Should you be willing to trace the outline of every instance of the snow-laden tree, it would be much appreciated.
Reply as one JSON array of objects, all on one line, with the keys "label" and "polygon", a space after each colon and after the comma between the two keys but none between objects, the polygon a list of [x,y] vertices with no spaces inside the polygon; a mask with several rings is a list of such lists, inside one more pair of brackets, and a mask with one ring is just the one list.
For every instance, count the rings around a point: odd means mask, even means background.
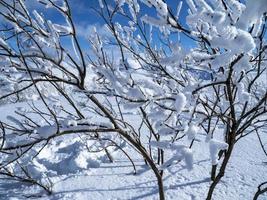
[{"label": "snow-laden tree", "polygon": [[[38,185],[51,192],[45,181],[37,176],[40,169],[46,169],[38,157],[47,147],[65,135],[73,135],[81,140],[86,148],[79,147],[77,153],[79,159],[89,149],[103,150],[112,161],[112,154],[106,148],[113,146],[122,151],[131,161],[131,156],[122,149],[126,142],[139,153],[154,172],[158,182],[160,200],[164,199],[163,172],[183,161],[190,171],[193,167],[193,153],[194,143],[199,141],[198,135],[206,134],[206,144],[210,147],[211,170],[211,184],[206,199],[211,199],[213,191],[224,174],[236,143],[246,135],[258,133],[266,124],[266,105],[267,101],[266,78],[266,19],[267,5],[265,0],[248,0],[246,4],[233,0],[188,0],[184,4],[181,0],[175,8],[171,7],[163,0],[117,0],[113,1],[99,0],[99,8],[92,8],[104,20],[109,36],[98,34],[96,28],[88,38],[89,44],[85,50],[79,39],[68,0],[39,0],[40,4],[49,9],[55,9],[66,21],[61,24],[47,20],[42,13],[27,8],[23,0],[0,0],[1,9],[0,14],[5,23],[1,26],[0,49],[1,74],[0,79],[1,100],[15,96],[19,97],[22,92],[29,101],[29,109],[19,108],[14,115],[8,117],[9,121],[1,122],[1,158],[0,173]],[[188,8],[188,13],[185,20],[181,16],[181,10]],[[149,9],[155,11],[145,13]],[[71,47],[65,44],[67,40]]]}]

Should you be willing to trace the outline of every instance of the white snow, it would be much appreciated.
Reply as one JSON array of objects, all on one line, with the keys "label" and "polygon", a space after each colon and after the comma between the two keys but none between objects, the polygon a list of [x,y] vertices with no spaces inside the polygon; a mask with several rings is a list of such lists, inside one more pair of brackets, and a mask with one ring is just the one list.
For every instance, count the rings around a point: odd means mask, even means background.
[{"label": "white snow", "polygon": [[57,127],[55,125],[49,126],[51,125],[45,125],[47,126],[43,126],[36,129],[36,133],[42,138],[47,138],[55,134],[56,134],[57,130]]},{"label": "white snow", "polygon": [[[21,33],[17,39],[23,40],[21,48],[26,60],[20,61],[22,56],[1,56],[3,68],[17,67],[17,71],[4,70],[1,76],[1,91],[9,90],[13,91],[21,86],[12,82],[23,83],[24,73],[9,79],[3,76],[25,71],[24,65],[29,64],[28,70],[35,70],[33,78],[43,78],[47,84],[35,83],[49,107],[54,111],[53,116],[49,114],[36,92],[25,93],[26,102],[6,104],[0,108],[0,122],[9,123],[7,130],[0,123],[1,154],[0,158],[1,170],[9,169],[15,174],[23,174],[27,172],[43,184],[52,183],[52,196],[47,196],[39,186],[20,183],[18,186],[10,179],[0,179],[0,199],[26,199],[30,197],[36,199],[91,200],[106,199],[158,199],[158,190],[155,176],[136,147],[126,143],[133,141],[140,143],[141,147],[154,162],[158,170],[164,170],[163,181],[166,199],[197,200],[205,199],[211,183],[210,176],[212,165],[221,165],[218,155],[221,150],[227,151],[229,147],[225,141],[226,127],[233,119],[228,117],[232,111],[229,89],[224,87],[228,72],[232,89],[237,121],[240,115],[246,116],[242,110],[243,103],[248,102],[244,111],[248,111],[266,91],[264,83],[256,80],[250,92],[247,88],[253,77],[253,68],[257,68],[258,34],[263,24],[262,14],[267,11],[266,0],[248,1],[246,8],[241,1],[233,0],[186,0],[189,9],[185,24],[182,21],[182,1],[178,2],[177,15],[173,17],[169,11],[165,0],[115,0],[118,5],[115,10],[110,4],[105,10],[106,2],[98,0],[101,12],[107,17],[112,17],[110,30],[115,32],[115,40],[98,33],[96,26],[89,38],[92,45],[88,57],[82,42],[80,47],[74,35],[69,35],[69,44],[65,44],[65,35],[75,31],[69,17],[65,15],[66,25],[56,24],[44,19],[37,11],[33,11],[32,21],[20,12],[11,12],[7,15],[12,19],[16,18],[23,24],[33,25],[33,43],[29,42],[29,36],[18,26],[13,24],[14,30]],[[236,143],[223,178],[216,187],[213,198],[217,200],[238,199],[252,199],[259,184],[266,180],[266,158],[254,131]],[[57,9],[67,13],[67,4],[56,0],[40,0],[49,7],[59,3]],[[90,69],[87,73],[86,87],[82,87],[82,74],[79,67],[84,53],[83,61]],[[208,80],[199,80],[191,70],[205,70],[213,77]],[[12,37],[6,41],[6,33],[1,33],[0,42],[4,55],[6,46],[13,44]],[[120,17],[115,11],[129,15],[130,21],[123,23],[115,20]],[[140,11],[141,1],[154,10],[154,14]],[[115,48],[110,52],[110,45],[114,46],[114,42],[122,44],[123,57]],[[184,36],[193,39],[194,47],[181,44]],[[80,89],[74,89],[65,82],[69,80],[74,82],[75,77]],[[71,48],[70,55],[74,55],[73,59],[65,52],[60,60],[60,49],[64,50],[66,45],[66,49]],[[266,126],[259,132],[266,147]],[[66,103],[65,95],[58,97],[57,88],[66,94],[72,102]],[[139,29],[139,19],[147,25],[142,35]],[[59,83],[51,86],[50,78],[59,75],[59,71],[63,74],[54,80]],[[158,155],[164,151],[164,162],[160,163]],[[181,34],[181,38],[174,39],[173,34]],[[234,62],[240,55],[244,56],[233,66]],[[187,30],[177,28],[179,22]],[[94,103],[92,92],[99,101]],[[29,106],[37,112],[29,112]],[[45,45],[44,52],[39,50]],[[19,0],[23,9],[23,0]],[[267,199],[266,193],[261,198]],[[244,120],[250,120],[250,115]],[[160,36],[155,40],[154,35]]]},{"label": "white snow", "polygon": [[237,86],[238,90],[238,98],[241,104],[246,103],[244,102],[250,101],[251,97],[251,94],[246,91],[245,88],[244,84],[243,83],[239,83]]},{"label": "white snow", "polygon": [[194,0],[186,0],[187,3],[192,13],[198,12],[197,11],[197,10],[195,5],[193,1]]},{"label": "white snow", "polygon": [[101,7],[103,10],[104,6],[103,1],[101,0],[98,0],[99,2],[100,9]]},{"label": "white snow", "polygon": [[267,5],[266,0],[256,0],[258,1],[252,0],[247,0],[246,4],[246,8],[245,10],[240,17],[240,19],[237,24],[241,29],[247,30],[253,24],[259,23],[259,21],[257,21],[263,17],[263,13],[267,12]]},{"label": "white snow", "polygon": [[183,148],[184,159],[188,170],[192,170],[193,168],[193,153],[191,149],[187,148],[185,148],[184,150]]},{"label": "white snow", "polygon": [[159,15],[164,18],[166,18],[168,14],[167,4],[161,0],[140,0],[144,3],[149,6],[154,6],[156,8],[158,15]]},{"label": "white snow", "polygon": [[[103,162],[103,155],[91,154],[87,154],[87,150],[84,150],[79,153],[78,149],[83,147],[76,143],[77,139],[64,137],[58,141],[52,141],[52,148],[46,148],[39,154],[38,159],[35,163],[34,174],[35,177],[42,177],[46,174],[53,174],[50,179],[54,183],[52,196],[46,196],[40,188],[10,181],[11,180],[0,179],[0,190],[1,198],[6,199],[12,199],[26,200],[26,195],[42,195],[34,198],[40,200],[62,199],[71,200],[69,199],[81,200],[92,198],[93,200],[114,199],[143,199],[145,200],[158,199],[156,179],[151,171],[144,163],[143,159],[128,145],[125,149],[131,156],[137,168],[137,175],[133,175],[133,169],[131,163],[123,153],[119,152],[113,155],[115,163]],[[192,150],[183,146],[174,146],[170,148],[180,153],[180,158],[183,158],[183,162],[173,162],[172,167],[167,167],[164,173],[164,182],[166,195],[166,199],[174,200],[178,198],[182,200],[187,200],[191,199],[200,200],[205,199],[210,182],[210,174],[211,166],[209,153],[209,149],[205,143],[205,135],[199,134],[200,142],[195,143]],[[266,164],[264,164],[266,157],[262,151],[259,151],[260,145],[257,139],[252,134],[237,143],[223,179],[216,189],[214,195],[214,199],[218,200],[243,199],[252,199],[257,189],[257,185],[265,181]],[[210,144],[214,160],[217,160],[218,149],[223,149],[228,148],[226,144],[218,140],[212,139]],[[6,105],[0,108],[0,112],[6,114],[11,112],[15,107],[14,105]],[[161,146],[165,149],[170,147],[163,140],[161,143],[150,144],[153,146]],[[25,103],[18,103],[16,107],[26,107]],[[266,194],[260,196],[259,200],[263,200],[267,198]],[[266,141],[266,134],[261,134],[263,140]],[[194,152],[194,159],[192,159],[192,151]],[[187,171],[192,168],[192,163],[194,167],[191,171]],[[1,119],[5,116],[1,115]],[[182,151],[184,156],[181,156]],[[29,168],[34,166],[29,165]]]},{"label": "white snow", "polygon": [[189,140],[191,140],[195,139],[197,132],[198,134],[199,127],[196,125],[192,123],[191,123],[187,129],[186,129],[185,133],[187,136]]},{"label": "white snow", "polygon": [[175,108],[177,112],[177,114],[180,114],[182,112],[186,105],[187,101],[186,97],[183,93],[179,93],[176,97],[175,104]]},{"label": "white snow", "polygon": [[219,141],[215,139],[211,139],[209,142],[210,156],[212,163],[212,165],[217,165],[218,163],[218,154],[220,150],[226,150],[228,148],[228,144],[222,141]]},{"label": "white snow", "polygon": [[0,45],[7,48],[8,46],[8,45],[0,36]]},{"label": "white snow", "polygon": [[75,120],[68,120],[67,125],[70,126],[77,126],[78,122]]},{"label": "white snow", "polygon": [[69,34],[73,31],[72,30],[70,27],[57,24],[53,24],[53,27],[56,32],[65,34]]},{"label": "white snow", "polygon": [[183,1],[180,1],[177,7],[176,16],[177,19],[179,19],[179,16],[183,5]]},{"label": "white snow", "polygon": [[34,12],[32,12],[39,24],[40,25],[43,27],[43,26],[45,22],[45,21],[41,15],[35,10],[32,11]]}]

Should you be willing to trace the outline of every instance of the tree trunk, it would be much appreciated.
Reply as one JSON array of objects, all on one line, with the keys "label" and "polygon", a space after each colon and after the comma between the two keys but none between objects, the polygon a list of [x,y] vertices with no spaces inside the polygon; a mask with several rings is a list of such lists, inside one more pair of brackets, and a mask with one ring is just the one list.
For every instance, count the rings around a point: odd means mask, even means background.
[{"label": "tree trunk", "polygon": [[215,181],[216,173],[217,165],[212,165],[211,176],[211,180],[214,181]]},{"label": "tree trunk", "polygon": [[156,176],[157,176],[157,180],[159,192],[159,199],[161,200],[165,200],[164,188],[163,183],[162,177],[160,173],[157,173]]},{"label": "tree trunk", "polygon": [[267,182],[265,182],[261,184],[258,186],[258,189],[253,198],[253,200],[257,200],[260,195],[266,192],[267,192],[267,187],[266,187],[262,189],[261,190],[261,186],[264,186],[262,185],[267,184]]},{"label": "tree trunk", "polygon": [[231,156],[234,145],[234,142],[230,142],[232,143],[230,144],[229,145],[228,151],[227,151],[223,160],[223,162],[220,168],[220,170],[218,174],[215,178],[211,185],[210,186],[206,200],[211,200],[214,190],[217,185],[221,179],[224,175],[226,167]]}]

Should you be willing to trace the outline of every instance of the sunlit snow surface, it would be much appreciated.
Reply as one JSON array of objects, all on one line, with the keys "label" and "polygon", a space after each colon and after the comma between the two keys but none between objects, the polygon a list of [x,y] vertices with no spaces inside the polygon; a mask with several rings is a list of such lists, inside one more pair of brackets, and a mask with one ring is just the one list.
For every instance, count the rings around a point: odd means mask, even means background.
[{"label": "sunlit snow surface", "polygon": [[[16,200],[26,199],[31,196],[33,199],[54,200],[60,199],[83,200],[124,199],[158,199],[157,188],[155,178],[152,172],[145,166],[143,161],[130,147],[126,147],[133,159],[137,167],[137,175],[133,175],[133,169],[131,164],[125,155],[118,151],[113,154],[115,161],[114,163],[109,163],[103,154],[96,155],[94,154],[78,153],[77,148],[81,148],[75,138],[71,144],[61,142],[56,149],[49,149],[43,151],[39,158],[47,168],[38,169],[36,173],[44,173],[49,174],[54,185],[52,195],[48,196],[36,186],[31,186],[16,182],[3,178],[0,179],[0,199],[6,200]],[[244,200],[252,199],[258,185],[267,180],[267,158],[261,150],[257,137],[251,135],[239,141],[236,146],[225,175],[221,182],[216,189],[214,195],[214,199],[219,200]],[[205,199],[210,182],[209,176],[211,165],[209,147],[205,142],[206,136],[197,134],[199,141],[195,143],[193,147],[194,165],[192,170],[188,171],[185,162],[183,161],[165,170],[164,181],[166,195],[166,199],[197,200],[201,200]],[[17,107],[27,106],[26,104],[20,103],[16,105],[7,105],[0,107],[1,121]],[[267,144],[267,137],[266,133],[262,132],[261,136],[264,143]],[[263,200],[267,198],[267,194],[260,196],[259,199]],[[62,156],[68,157],[58,165],[58,160],[62,160]],[[52,151],[57,151],[58,155],[54,156]],[[61,141],[65,141],[64,137]]]}]

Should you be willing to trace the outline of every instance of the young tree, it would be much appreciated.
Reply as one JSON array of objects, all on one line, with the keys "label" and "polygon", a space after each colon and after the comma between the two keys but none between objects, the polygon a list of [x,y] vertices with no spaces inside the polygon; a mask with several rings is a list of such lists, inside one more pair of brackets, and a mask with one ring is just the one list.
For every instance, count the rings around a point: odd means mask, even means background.
[{"label": "young tree", "polygon": [[[0,173],[38,184],[50,192],[50,188],[41,182],[36,181],[23,161],[25,157],[36,158],[40,152],[56,138],[71,134],[81,136],[83,140],[97,140],[107,152],[107,145],[115,145],[131,159],[121,146],[121,141],[126,141],[141,155],[157,177],[160,199],[164,199],[163,175],[165,169],[184,160],[188,169],[192,169],[193,159],[192,148],[199,134],[206,134],[206,141],[209,146],[212,165],[210,188],[206,199],[211,199],[214,190],[224,174],[236,143],[246,135],[255,133],[267,125],[266,111],[267,91],[263,81],[266,73],[266,18],[267,7],[264,0],[260,0],[256,3],[251,0],[246,5],[238,1],[230,0],[213,1],[197,0],[187,0],[188,14],[184,22],[181,16],[182,0],[175,9],[162,0],[131,0],[113,1],[99,0],[99,8],[93,8],[104,21],[110,35],[106,37],[94,32],[89,38],[91,52],[87,53],[81,45],[68,1],[39,0],[47,9],[54,9],[64,17],[66,23],[58,24],[44,18],[42,14],[34,10],[28,10],[23,0],[0,0],[1,10],[0,14],[6,23],[2,26],[0,42],[0,54],[5,90],[0,100],[17,95],[32,88],[36,91],[27,98],[40,99],[45,109],[38,108],[33,101],[30,110],[19,109],[16,116],[8,117],[13,123],[1,122],[2,137]],[[156,11],[155,15],[147,13],[140,6],[147,6]],[[73,45],[67,48],[63,42],[67,39]],[[23,176],[18,176],[15,169],[19,169]],[[20,141],[15,144],[10,142],[14,140]],[[40,117],[44,122],[39,122]]]}]

